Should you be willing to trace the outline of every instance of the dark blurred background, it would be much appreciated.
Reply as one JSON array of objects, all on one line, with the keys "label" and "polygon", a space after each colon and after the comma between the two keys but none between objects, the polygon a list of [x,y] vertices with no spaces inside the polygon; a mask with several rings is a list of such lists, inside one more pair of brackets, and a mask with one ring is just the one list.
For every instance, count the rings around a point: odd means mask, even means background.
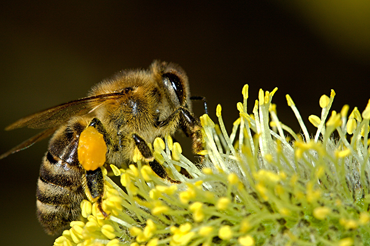
[{"label": "dark blurred background", "polygon": [[[361,112],[369,99],[370,31],[370,5],[365,0],[347,1],[297,1],[289,4],[276,1],[259,0],[261,1],[208,2],[198,1],[98,1],[38,1],[30,3],[23,1],[3,1],[0,5],[0,82],[0,125],[1,129],[19,118],[42,109],[85,96],[91,86],[121,69],[134,68],[147,68],[154,59],[176,62],[186,70],[189,77],[192,94],[206,96],[211,117],[215,119],[215,106],[222,103],[224,119],[229,129],[238,115],[235,104],[242,100],[241,89],[247,82],[250,86],[250,111],[260,88],[271,91],[275,87],[280,88],[274,98],[281,120],[299,131],[294,115],[286,104],[285,95],[289,92],[302,114],[306,124],[311,125],[306,118],[311,114],[320,115],[319,98],[324,93],[329,95],[332,87],[337,93],[333,108],[339,111],[343,105],[358,106]],[[35,191],[39,165],[47,146],[46,140],[29,149],[0,161],[1,168],[0,245],[51,245],[54,239],[43,232],[35,217]],[[9,132],[0,131],[0,152],[4,152],[34,134],[35,130],[22,129]],[[202,112],[202,104],[194,104],[195,111],[199,116]]]}]

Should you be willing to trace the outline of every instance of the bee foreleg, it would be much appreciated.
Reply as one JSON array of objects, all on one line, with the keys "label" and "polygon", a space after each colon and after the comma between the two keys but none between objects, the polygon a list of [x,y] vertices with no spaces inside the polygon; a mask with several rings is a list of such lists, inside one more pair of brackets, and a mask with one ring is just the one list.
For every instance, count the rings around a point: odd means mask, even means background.
[{"label": "bee foreleg", "polygon": [[180,108],[180,125],[184,133],[189,137],[191,137],[192,141],[192,145],[193,153],[198,154],[202,149],[203,151],[203,145],[201,127],[198,120],[185,108]]}]

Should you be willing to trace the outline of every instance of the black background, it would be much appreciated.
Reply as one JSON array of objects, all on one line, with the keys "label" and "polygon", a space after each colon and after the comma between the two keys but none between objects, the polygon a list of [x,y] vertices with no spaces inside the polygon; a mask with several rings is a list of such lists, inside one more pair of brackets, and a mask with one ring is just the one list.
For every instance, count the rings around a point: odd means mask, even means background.
[{"label": "black background", "polygon": [[[215,106],[222,103],[224,119],[229,130],[233,121],[238,117],[236,103],[242,100],[241,89],[247,82],[250,86],[250,113],[260,87],[270,91],[275,87],[280,87],[274,99],[281,120],[299,131],[294,115],[286,104],[285,95],[290,94],[301,112],[306,124],[311,125],[306,118],[311,114],[320,115],[318,100],[323,93],[330,95],[330,89],[335,89],[337,95],[333,108],[338,111],[347,102],[351,107],[358,106],[361,112],[365,107],[369,96],[370,30],[368,6],[357,5],[353,6],[308,3],[302,1],[301,5],[281,5],[275,1],[258,1],[210,2],[194,1],[100,1],[63,1],[59,3],[50,1],[40,1],[29,3],[22,1],[5,1],[0,4],[0,67],[0,129],[19,118],[54,105],[85,96],[92,85],[122,69],[133,68],[147,68],[154,58],[178,63],[186,70],[190,80],[192,95],[204,95],[207,99],[211,117],[215,119]],[[0,161],[1,172],[0,185],[1,196],[0,211],[0,245],[51,245],[54,239],[43,232],[35,217],[35,191],[39,165],[47,146],[46,140],[29,149]],[[34,134],[34,130],[23,129],[10,132],[0,131],[0,152],[4,152]],[[202,112],[202,104],[194,104],[195,111],[199,116]]]}]

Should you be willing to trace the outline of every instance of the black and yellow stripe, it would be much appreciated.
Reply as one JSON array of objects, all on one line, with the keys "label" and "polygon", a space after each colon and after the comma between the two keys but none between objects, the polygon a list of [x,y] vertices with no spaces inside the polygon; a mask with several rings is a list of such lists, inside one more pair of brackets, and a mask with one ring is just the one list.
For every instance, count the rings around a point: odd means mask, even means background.
[{"label": "black and yellow stripe", "polygon": [[78,219],[81,213],[80,203],[85,197],[84,189],[82,185],[81,178],[85,172],[78,162],[77,152],[79,136],[84,128],[81,124],[75,124],[70,127],[63,128],[56,133],[50,141],[48,150],[43,159],[40,169],[40,174],[37,185],[37,215],[40,222],[44,227],[45,231],[50,234],[54,234],[58,233],[68,226],[71,221]]}]

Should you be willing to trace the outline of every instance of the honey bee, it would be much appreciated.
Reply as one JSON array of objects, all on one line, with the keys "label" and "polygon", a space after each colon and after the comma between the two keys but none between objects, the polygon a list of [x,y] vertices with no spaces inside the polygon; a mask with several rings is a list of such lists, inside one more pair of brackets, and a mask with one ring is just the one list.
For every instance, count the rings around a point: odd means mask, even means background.
[{"label": "honey bee", "polygon": [[[0,156],[0,159],[26,148],[39,141],[53,134],[50,140],[48,150],[43,158],[37,185],[37,213],[38,219],[47,233],[52,235],[59,233],[68,226],[71,221],[79,219],[81,214],[80,203],[84,198],[101,202],[104,189],[104,181],[101,166],[109,163],[126,169],[132,161],[135,148],[139,150],[143,158],[151,167],[156,174],[162,178],[170,180],[164,168],[154,159],[148,143],[152,143],[157,136],[163,138],[168,135],[173,135],[179,128],[192,139],[194,154],[203,149],[199,121],[193,116],[187,76],[182,68],[175,64],[166,62],[154,61],[148,70],[133,70],[121,71],[110,79],[104,80],[92,88],[87,97],[53,107],[21,119],[7,127],[6,130],[24,127],[45,130]],[[106,147],[102,163],[95,165],[83,165],[80,155],[81,149],[81,136],[90,129],[101,135]]]}]

